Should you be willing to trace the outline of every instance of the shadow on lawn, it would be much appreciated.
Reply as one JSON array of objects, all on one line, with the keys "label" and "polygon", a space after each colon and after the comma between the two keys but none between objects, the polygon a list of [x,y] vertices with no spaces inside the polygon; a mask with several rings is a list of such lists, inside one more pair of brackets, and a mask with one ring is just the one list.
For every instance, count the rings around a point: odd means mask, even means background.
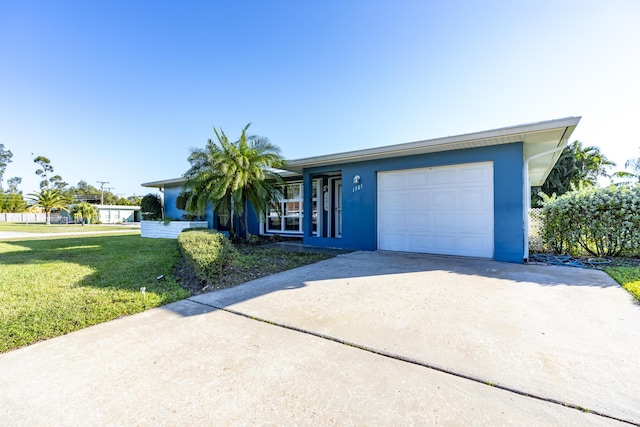
[{"label": "shadow on lawn", "polygon": [[[70,286],[125,289],[140,292],[140,287],[146,287],[148,292],[163,291],[162,283],[157,280],[158,276],[170,274],[177,259],[176,242],[163,239],[143,240],[137,235],[110,235],[108,236],[77,236],[62,238],[6,241],[1,243],[17,250],[4,252],[0,258],[0,265],[30,265],[50,263],[70,263],[89,268],[93,272],[76,283],[69,283]],[[175,250],[175,256],[170,256],[167,252],[168,248]]]}]

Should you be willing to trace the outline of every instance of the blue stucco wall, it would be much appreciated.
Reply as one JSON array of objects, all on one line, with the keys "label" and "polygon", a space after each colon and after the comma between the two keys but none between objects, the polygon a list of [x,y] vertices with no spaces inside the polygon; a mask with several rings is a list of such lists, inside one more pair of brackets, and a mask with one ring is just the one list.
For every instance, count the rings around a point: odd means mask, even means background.
[{"label": "blue stucco wall", "polygon": [[[303,179],[305,191],[304,202],[304,212],[311,212],[311,180],[314,175],[337,171],[342,171],[343,194],[342,203],[343,209],[342,238],[317,237],[311,236],[311,215],[305,215],[305,224],[304,243],[309,245],[364,250],[377,250],[377,173],[383,171],[452,165],[456,164],[492,161],[494,165],[494,259],[500,261],[515,262],[519,263],[523,262],[524,251],[522,179],[523,155],[522,142],[503,145],[370,161],[357,162],[326,167],[304,169]],[[354,192],[352,180],[355,175],[361,176],[361,189]]]},{"label": "blue stucco wall", "polygon": [[[167,186],[164,190],[164,218],[181,219],[186,212],[177,208],[176,205],[177,196],[184,190],[180,184],[175,186]],[[248,221],[249,230],[251,234],[259,234],[260,230],[260,224],[253,207],[249,204]],[[205,219],[207,220],[210,229],[216,228],[227,229],[224,227],[217,227],[217,218],[211,206],[209,206],[206,211]],[[236,225],[241,234],[243,233],[243,224],[240,220]]]},{"label": "blue stucco wall", "polygon": [[[184,190],[180,184],[175,186],[168,186],[164,188],[164,217],[179,220],[186,212],[177,208],[176,205],[177,196]],[[205,218],[208,222],[209,228],[214,228],[215,215],[212,208],[210,206],[206,211]]]}]

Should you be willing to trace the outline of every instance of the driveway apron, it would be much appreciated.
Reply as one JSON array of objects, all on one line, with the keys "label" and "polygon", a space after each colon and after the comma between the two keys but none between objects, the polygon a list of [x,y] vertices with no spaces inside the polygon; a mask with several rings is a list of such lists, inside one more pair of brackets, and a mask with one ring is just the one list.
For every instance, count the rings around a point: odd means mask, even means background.
[{"label": "driveway apron", "polygon": [[632,297],[603,272],[565,267],[510,264],[484,260],[382,252],[357,252],[252,282],[237,288],[198,296],[190,299],[215,307],[225,308],[250,316],[336,338],[358,346],[393,354],[439,369],[554,401],[640,423],[640,370],[637,359],[640,354],[640,306],[634,303]]}]

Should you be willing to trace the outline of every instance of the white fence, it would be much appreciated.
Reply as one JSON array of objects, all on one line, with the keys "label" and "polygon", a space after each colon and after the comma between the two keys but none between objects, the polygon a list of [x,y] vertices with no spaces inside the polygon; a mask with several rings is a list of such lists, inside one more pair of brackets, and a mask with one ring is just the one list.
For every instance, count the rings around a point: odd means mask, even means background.
[{"label": "white fence", "polygon": [[541,218],[542,208],[531,208],[529,211],[529,247],[530,251],[535,252],[542,252],[544,248],[543,245],[541,233],[543,224],[542,217]]},{"label": "white fence", "polygon": [[[25,224],[34,223],[46,223],[46,213],[0,213],[0,223],[6,222],[7,223],[27,223]],[[51,224],[68,224],[68,217],[59,215],[51,215],[50,220]]]}]

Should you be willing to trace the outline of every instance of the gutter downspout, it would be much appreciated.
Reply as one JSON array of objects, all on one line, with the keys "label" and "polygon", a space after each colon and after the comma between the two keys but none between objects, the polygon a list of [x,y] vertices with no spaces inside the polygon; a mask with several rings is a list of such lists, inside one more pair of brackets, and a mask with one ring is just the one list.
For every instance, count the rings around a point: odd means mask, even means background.
[{"label": "gutter downspout", "polygon": [[529,256],[529,211],[531,207],[531,186],[529,180],[529,174],[528,169],[530,161],[565,149],[568,145],[568,139],[564,140],[568,128],[567,127],[559,141],[563,141],[560,146],[530,156],[524,160],[523,171],[523,204],[524,208],[523,213],[524,237],[524,254],[523,261],[527,263]]}]

